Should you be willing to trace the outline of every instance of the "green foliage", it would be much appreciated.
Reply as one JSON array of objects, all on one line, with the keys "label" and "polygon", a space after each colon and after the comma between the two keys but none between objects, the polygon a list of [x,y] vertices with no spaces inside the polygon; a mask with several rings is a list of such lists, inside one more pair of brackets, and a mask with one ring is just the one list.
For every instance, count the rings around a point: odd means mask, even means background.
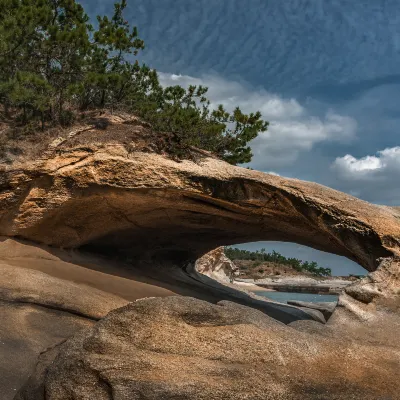
[{"label": "green foliage", "polygon": [[258,262],[273,262],[279,264],[291,266],[293,268],[297,271],[306,271],[311,273],[317,276],[331,276],[332,270],[328,268],[319,267],[317,263],[313,261],[312,262],[304,261],[294,258],[288,258],[275,251],[270,252],[272,253],[267,253],[265,249],[262,249],[259,251],[254,252],[246,250],[242,250],[237,248],[225,247],[225,253],[227,257],[233,260],[250,260]]},{"label": "green foliage", "polygon": [[248,142],[257,137],[258,133],[267,130],[268,122],[262,121],[260,112],[246,115],[237,107],[231,115],[220,104],[216,110],[209,110],[210,101],[205,97],[208,88],[192,85],[186,90],[179,86],[168,87],[163,90],[158,87],[159,93],[154,98],[153,106],[143,112],[139,109],[135,110],[150,122],[157,131],[166,131],[173,134],[173,146],[177,149],[186,149],[192,146],[212,152],[221,158],[233,164],[244,163],[251,161],[252,155]]},{"label": "green foliage", "polygon": [[96,29],[92,26],[82,6],[74,0],[0,0],[0,103],[3,109],[0,117],[26,124],[36,120],[41,122],[42,130],[48,124],[71,124],[79,112],[98,108],[117,109],[135,113],[150,123],[155,131],[164,134],[165,150],[179,157],[186,157],[193,147],[207,150],[233,164],[250,162],[252,155],[248,143],[268,127],[268,122],[263,121],[259,112],[245,114],[237,107],[231,114],[220,105],[214,110],[210,110],[210,101],[205,97],[208,88],[192,86],[186,89],[176,86],[161,88],[156,71],[134,59],[144,47],[144,42],[139,38],[137,27],[130,27],[123,14],[127,4],[125,0],[115,4],[113,16],[97,16]]}]

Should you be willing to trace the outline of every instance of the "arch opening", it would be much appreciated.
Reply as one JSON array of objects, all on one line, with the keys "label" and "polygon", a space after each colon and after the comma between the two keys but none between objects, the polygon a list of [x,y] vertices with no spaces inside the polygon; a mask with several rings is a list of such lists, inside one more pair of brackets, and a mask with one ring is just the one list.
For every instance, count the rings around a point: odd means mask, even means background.
[{"label": "arch opening", "polygon": [[354,283],[365,277],[368,272],[357,264],[343,257],[313,249],[309,247],[285,242],[255,242],[223,247],[219,249],[220,254],[216,255],[216,262],[204,272],[212,277],[249,290],[255,294],[271,300],[289,304],[314,303],[323,303],[327,302],[336,304],[339,295],[345,287]]}]

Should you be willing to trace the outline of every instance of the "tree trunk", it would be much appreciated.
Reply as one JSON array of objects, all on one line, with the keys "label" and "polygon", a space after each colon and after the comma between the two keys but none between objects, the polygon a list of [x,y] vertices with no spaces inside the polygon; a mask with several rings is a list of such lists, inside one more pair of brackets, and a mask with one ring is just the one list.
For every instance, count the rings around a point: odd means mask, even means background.
[{"label": "tree trunk", "polygon": [[45,128],[45,124],[44,113],[45,112],[41,111],[41,129],[43,132]]},{"label": "tree trunk", "polygon": [[104,108],[105,104],[106,90],[104,89],[103,88],[101,96],[100,107]]}]

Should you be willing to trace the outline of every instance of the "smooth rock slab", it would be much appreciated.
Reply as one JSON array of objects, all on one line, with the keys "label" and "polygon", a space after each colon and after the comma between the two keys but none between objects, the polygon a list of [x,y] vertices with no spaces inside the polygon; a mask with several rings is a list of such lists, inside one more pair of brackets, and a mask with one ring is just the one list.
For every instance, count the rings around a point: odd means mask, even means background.
[{"label": "smooth rock slab", "polygon": [[396,399],[400,390],[398,375],[400,364],[398,352],[394,347],[359,343],[334,334],[334,328],[330,337],[314,334],[284,325],[256,310],[228,302],[222,302],[217,305],[186,297],[170,297],[140,300],[114,311],[91,328],[84,330],[60,346],[60,353],[47,368],[42,363],[16,399],[21,400],[63,400],[68,399],[95,400],[148,400],[257,400],[280,399],[284,400],[317,399],[321,400],[360,399],[367,400]]},{"label": "smooth rock slab", "polygon": [[32,304],[17,304],[6,302],[0,300],[0,400],[12,400],[20,387],[26,382],[30,375],[34,371],[38,356],[43,352],[56,345],[83,329],[92,325],[93,321],[66,312],[50,309]]},{"label": "smooth rock slab", "polygon": [[337,302],[309,302],[293,300],[289,300],[286,304],[293,305],[299,307],[317,310],[321,312],[327,320],[328,319],[329,319],[334,311],[337,305]]}]

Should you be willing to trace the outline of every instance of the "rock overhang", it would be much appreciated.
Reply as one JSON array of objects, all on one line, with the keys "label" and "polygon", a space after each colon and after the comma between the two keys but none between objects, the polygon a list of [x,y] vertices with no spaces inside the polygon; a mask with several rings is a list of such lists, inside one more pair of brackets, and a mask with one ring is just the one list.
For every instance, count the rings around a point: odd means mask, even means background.
[{"label": "rock overhang", "polygon": [[195,162],[189,161],[177,162],[156,154],[138,152],[129,154],[122,146],[110,145],[89,149],[71,149],[48,159],[2,172],[2,189],[0,193],[0,235],[20,237],[59,247],[71,248],[84,247],[101,251],[119,252],[135,257],[141,254],[165,257],[166,251],[178,259],[196,258],[217,246],[263,240],[286,241],[294,242],[347,257],[357,262],[369,271],[375,271],[382,257],[400,256],[400,212],[394,208],[373,205],[348,195],[317,184],[279,177],[232,166],[221,161],[207,158]]}]

